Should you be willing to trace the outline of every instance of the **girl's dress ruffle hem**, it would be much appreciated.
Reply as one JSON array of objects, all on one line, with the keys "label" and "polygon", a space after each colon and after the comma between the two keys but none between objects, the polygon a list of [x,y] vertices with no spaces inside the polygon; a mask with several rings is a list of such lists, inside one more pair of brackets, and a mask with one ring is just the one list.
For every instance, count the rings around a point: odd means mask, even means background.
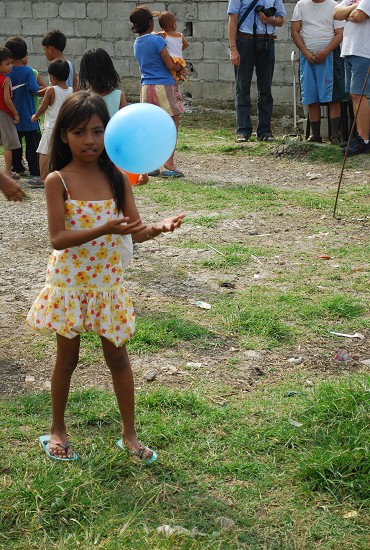
[{"label": "girl's dress ruffle hem", "polygon": [[70,289],[54,287],[46,285],[34,303],[27,316],[27,322],[31,328],[45,332],[58,334],[71,339],[84,332],[93,332],[106,338],[118,347],[123,345],[132,337],[135,327],[135,315],[132,302],[125,288],[121,285],[115,287],[108,290],[82,289]]}]

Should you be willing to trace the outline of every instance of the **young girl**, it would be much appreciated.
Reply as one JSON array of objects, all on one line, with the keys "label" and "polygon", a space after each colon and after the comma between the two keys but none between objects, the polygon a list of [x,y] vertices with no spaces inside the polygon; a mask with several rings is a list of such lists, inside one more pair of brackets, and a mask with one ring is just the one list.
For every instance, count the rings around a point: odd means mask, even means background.
[{"label": "young girl", "polygon": [[31,116],[31,121],[36,122],[45,112],[44,130],[37,151],[39,154],[39,159],[41,186],[49,172],[49,151],[52,132],[61,106],[65,100],[73,92],[72,88],[67,86],[66,81],[69,75],[69,66],[66,60],[56,59],[49,64],[48,71],[51,85],[46,90],[41,104],[38,108],[35,114]]},{"label": "young girl", "polygon": [[64,417],[70,385],[71,376],[77,365],[81,332],[94,332],[100,336],[105,360],[110,370],[122,420],[122,437],[117,444],[145,462],[154,462],[156,454],[137,439],[134,420],[134,389],[132,372],[125,345],[134,332],[134,313],[131,301],[124,286],[124,270],[132,254],[132,235],[138,243],[154,238],[163,232],[173,231],[181,225],[183,215],[167,218],[151,226],[144,225],[139,216],[129,182],[110,161],[104,148],[104,130],[110,118],[105,103],[98,95],[81,91],[71,95],[63,104],[57,119],[52,140],[50,164],[52,170],[45,183],[50,240],[54,249],[47,267],[46,285],[34,303],[27,317],[27,322],[32,328],[57,334],[57,358],[51,381],[52,419],[50,435],[40,437],[40,442],[49,458],[60,460],[75,460],[77,456],[68,440]]},{"label": "young girl", "polygon": [[[130,20],[132,24],[131,30],[139,35],[134,44],[134,54],[138,62],[141,73],[141,101],[157,105],[169,113],[178,129],[179,123],[179,115],[184,112],[181,96],[178,91],[173,77],[170,71],[183,71],[181,65],[172,61],[167,49],[165,40],[157,34],[153,34],[154,23],[153,18],[155,14],[150,11],[147,6],[142,5],[133,9],[130,14]],[[174,162],[174,151],[164,165],[165,169],[161,174],[165,177],[184,177],[183,173],[178,170]],[[148,175],[160,175],[159,169]]]},{"label": "young girl", "polygon": [[[166,42],[168,52],[173,62],[182,65],[180,66],[186,68],[186,63],[183,57],[182,51],[187,48],[188,48],[189,44],[184,35],[176,30],[177,29],[176,16],[171,12],[165,11],[160,13],[158,18],[159,24],[162,29],[158,34],[164,38]],[[171,70],[172,75],[176,81],[185,79],[183,77],[179,77],[177,72]]]},{"label": "young girl", "polygon": [[[126,99],[124,94],[119,88],[120,82],[120,78],[115,68],[112,60],[109,54],[103,48],[98,48],[89,50],[84,54],[80,63],[79,84],[80,90],[90,90],[100,95],[106,103],[110,117],[111,117],[119,110],[127,105]],[[148,183],[148,178],[147,174],[136,175],[137,179],[132,180],[138,185]]]},{"label": "young girl", "polygon": [[119,88],[120,82],[120,78],[114,66],[110,55],[102,48],[88,50],[83,56],[80,63],[79,82],[79,88],[82,90],[90,90],[100,95],[106,102],[110,117],[111,117],[120,109],[126,106],[126,99],[124,94]]}]

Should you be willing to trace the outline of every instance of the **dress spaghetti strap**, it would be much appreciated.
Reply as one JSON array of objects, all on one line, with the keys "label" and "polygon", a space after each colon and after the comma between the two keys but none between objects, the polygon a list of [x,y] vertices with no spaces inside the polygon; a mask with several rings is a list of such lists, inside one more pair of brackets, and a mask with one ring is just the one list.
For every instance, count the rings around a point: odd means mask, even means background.
[{"label": "dress spaghetti strap", "polygon": [[64,179],[60,173],[60,172],[56,170],[55,172],[57,173],[61,180],[67,194],[67,198],[70,199],[70,195],[66,184]]}]

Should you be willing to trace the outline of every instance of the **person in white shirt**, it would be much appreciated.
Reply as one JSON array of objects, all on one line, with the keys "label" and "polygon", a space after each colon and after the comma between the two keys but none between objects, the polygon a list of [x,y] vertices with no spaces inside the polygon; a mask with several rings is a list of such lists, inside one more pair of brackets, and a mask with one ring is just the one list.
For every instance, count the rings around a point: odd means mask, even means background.
[{"label": "person in white shirt", "polygon": [[[343,41],[341,54],[344,58],[346,89],[350,94],[354,107],[358,134],[350,144],[346,154],[353,155],[370,152],[369,134],[370,130],[370,108],[366,97],[370,95],[370,79],[369,75],[370,67],[370,0],[361,0],[357,3],[352,0],[343,0],[334,10],[334,20],[346,21],[344,29]],[[345,147],[342,152],[345,153]],[[367,78],[367,83],[364,87]]]},{"label": "person in white shirt", "polygon": [[344,23],[333,20],[333,13],[337,3],[333,0],[299,0],[295,7],[291,24],[291,37],[300,51],[300,77],[302,97],[302,103],[308,107],[309,118],[312,132],[307,141],[322,142],[320,131],[321,113],[320,103],[329,103],[330,123],[331,134],[330,139],[331,143],[337,145],[341,143],[340,132],[341,110],[341,101],[345,99],[344,86],[344,68],[340,56],[339,45],[342,41]]}]

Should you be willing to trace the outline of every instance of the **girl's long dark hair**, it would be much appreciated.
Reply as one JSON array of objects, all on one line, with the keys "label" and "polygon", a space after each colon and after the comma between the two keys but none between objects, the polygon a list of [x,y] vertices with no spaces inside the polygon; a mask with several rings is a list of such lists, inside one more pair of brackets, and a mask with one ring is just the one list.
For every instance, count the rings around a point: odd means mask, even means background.
[{"label": "girl's long dark hair", "polygon": [[[100,118],[105,129],[109,121],[110,117],[104,100],[97,94],[85,91],[80,91],[69,96],[63,103],[58,115],[53,132],[51,141],[50,160],[50,171],[61,170],[72,161],[72,155],[68,144],[64,143],[61,138],[62,131],[66,132],[70,131],[79,126],[87,123],[91,116],[96,115]],[[99,158],[99,166],[106,175],[109,181],[112,186],[118,211],[123,212],[124,194],[124,180],[122,174],[108,157],[105,148]]]},{"label": "girl's long dark hair", "polygon": [[87,90],[91,88],[94,92],[106,94],[120,87],[120,78],[114,67],[113,62],[109,54],[102,48],[88,50],[83,56],[80,63],[79,78],[79,88],[82,90]]}]

